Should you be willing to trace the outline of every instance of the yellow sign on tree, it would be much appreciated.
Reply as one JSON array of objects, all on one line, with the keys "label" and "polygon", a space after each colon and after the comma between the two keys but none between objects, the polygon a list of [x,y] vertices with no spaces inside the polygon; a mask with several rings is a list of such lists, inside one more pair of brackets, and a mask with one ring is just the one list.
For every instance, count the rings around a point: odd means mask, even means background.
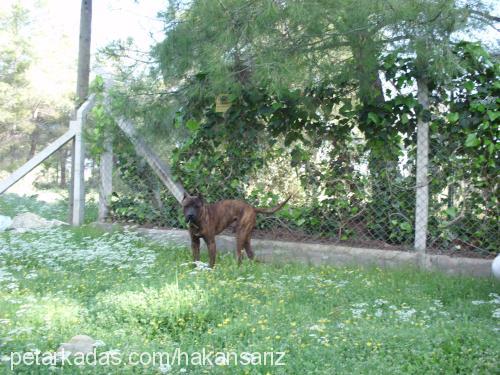
[{"label": "yellow sign on tree", "polygon": [[222,94],[217,96],[216,101],[216,106],[215,111],[219,113],[225,113],[231,106],[229,95],[225,94]]}]

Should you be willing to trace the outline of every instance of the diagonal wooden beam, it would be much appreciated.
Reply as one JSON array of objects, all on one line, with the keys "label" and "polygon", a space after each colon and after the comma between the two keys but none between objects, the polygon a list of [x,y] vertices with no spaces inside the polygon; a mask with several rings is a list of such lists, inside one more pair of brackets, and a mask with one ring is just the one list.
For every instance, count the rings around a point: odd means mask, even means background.
[{"label": "diagonal wooden beam", "polygon": [[71,129],[64,134],[53,142],[18,169],[5,179],[0,182],[0,195],[4,192],[17,182],[36,167],[40,164],[46,159],[57,151],[74,137],[75,137],[75,129]]},{"label": "diagonal wooden beam", "polygon": [[177,200],[179,203],[183,200],[185,190],[181,183],[174,180],[170,167],[158,157],[146,143],[137,133],[131,122],[124,119],[119,119],[117,123],[120,129],[126,134],[133,144],[137,152],[140,156],[144,157],[150,166],[164,184],[167,187]]}]

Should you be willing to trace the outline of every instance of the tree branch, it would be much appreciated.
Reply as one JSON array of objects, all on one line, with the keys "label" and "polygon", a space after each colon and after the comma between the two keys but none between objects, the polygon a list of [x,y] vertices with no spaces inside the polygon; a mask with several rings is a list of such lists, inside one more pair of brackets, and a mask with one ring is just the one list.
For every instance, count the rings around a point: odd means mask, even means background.
[{"label": "tree branch", "polygon": [[488,13],[476,10],[470,9],[470,7],[467,7],[467,8],[470,13],[470,14],[479,16],[480,18],[495,22],[500,22],[500,17],[495,16]]}]

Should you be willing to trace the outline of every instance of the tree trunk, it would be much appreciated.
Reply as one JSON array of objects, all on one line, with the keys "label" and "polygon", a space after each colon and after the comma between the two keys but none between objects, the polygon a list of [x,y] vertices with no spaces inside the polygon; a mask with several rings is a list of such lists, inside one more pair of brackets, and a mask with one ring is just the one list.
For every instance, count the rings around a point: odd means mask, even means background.
[{"label": "tree trunk", "polygon": [[27,160],[28,161],[35,155],[39,137],[39,133],[38,128],[34,128],[36,129],[31,133],[30,138],[30,148]]}]

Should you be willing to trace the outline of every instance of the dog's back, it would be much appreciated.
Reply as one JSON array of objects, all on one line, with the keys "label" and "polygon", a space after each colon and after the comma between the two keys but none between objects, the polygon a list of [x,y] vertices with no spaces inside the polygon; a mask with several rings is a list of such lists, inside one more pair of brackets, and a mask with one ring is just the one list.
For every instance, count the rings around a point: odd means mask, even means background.
[{"label": "dog's back", "polygon": [[214,234],[218,234],[228,227],[230,225],[234,223],[238,226],[245,222],[246,225],[255,225],[255,211],[253,207],[245,202],[240,200],[222,200],[207,206],[209,217],[216,219],[212,221]]}]

